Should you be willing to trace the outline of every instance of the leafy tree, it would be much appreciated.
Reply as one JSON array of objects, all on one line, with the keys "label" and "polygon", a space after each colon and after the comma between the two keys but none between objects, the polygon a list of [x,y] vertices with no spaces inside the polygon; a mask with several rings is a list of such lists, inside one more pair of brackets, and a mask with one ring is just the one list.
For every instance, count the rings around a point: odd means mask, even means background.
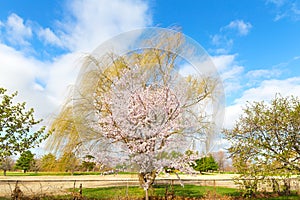
[{"label": "leafy tree", "polygon": [[6,172],[13,169],[15,163],[13,159],[10,157],[6,157],[1,160],[3,161],[0,161],[0,169],[3,170],[4,176],[6,176]]},{"label": "leafy tree", "polygon": [[48,154],[47,154],[43,156],[42,157],[40,162],[41,166],[41,170],[44,171],[50,172],[53,171],[57,170],[57,163],[56,156],[54,154],[50,153]]},{"label": "leafy tree", "polygon": [[210,156],[201,157],[203,158],[198,159],[195,161],[196,165],[193,165],[193,168],[197,171],[203,172],[207,172],[211,170],[214,171],[218,170],[218,164],[215,160],[212,155],[208,155]]},{"label": "leafy tree", "polygon": [[71,152],[66,152],[59,158],[58,162],[59,168],[60,171],[71,172],[72,176],[75,170],[78,165],[78,159],[76,157],[75,153]]},{"label": "leafy tree", "polygon": [[[184,171],[190,170],[190,166],[187,162],[190,156],[185,155],[181,157],[169,157],[161,156],[166,152],[174,151],[183,153],[189,148],[192,138],[211,138],[209,130],[215,125],[209,121],[217,115],[207,112],[216,108],[213,104],[217,102],[220,82],[214,75],[207,75],[183,76],[177,71],[186,62],[181,58],[185,53],[192,52],[194,48],[186,48],[184,36],[179,32],[166,33],[162,31],[152,34],[151,38],[141,41],[141,45],[147,47],[122,55],[112,53],[103,55],[102,53],[87,56],[82,68],[74,93],[65,104],[61,112],[52,124],[53,131],[50,146],[55,149],[88,149],[88,154],[94,155],[98,152],[104,151],[109,152],[111,157],[127,160],[138,167],[140,184],[146,190],[146,200],[148,190],[155,178],[157,173],[166,166]],[[202,67],[212,69],[210,59],[203,59],[203,54],[198,63],[203,63]]]},{"label": "leafy tree", "polygon": [[[233,160],[233,164],[237,171],[242,173],[243,178],[253,178],[258,177],[259,179],[268,178],[272,175],[288,176],[292,173],[300,173],[300,103],[299,98],[291,96],[287,97],[276,95],[274,99],[269,103],[264,101],[258,102],[248,103],[244,109],[242,114],[233,129],[224,131],[231,146],[229,152]],[[256,191],[258,185],[251,182],[253,190],[251,190],[251,194]]]},{"label": "leafy tree", "polygon": [[14,166],[18,169],[22,169],[24,172],[25,173],[32,167],[34,160],[34,155],[31,151],[27,150],[28,151],[23,152],[20,156],[18,160],[16,162],[16,166]]},{"label": "leafy tree", "polygon": [[96,163],[94,161],[95,157],[91,155],[87,155],[83,158],[85,159],[82,161],[82,167],[88,172],[93,170],[96,165]]},{"label": "leafy tree", "polygon": [[34,132],[32,128],[43,120],[34,120],[34,112],[33,108],[26,110],[25,106],[25,102],[21,103],[14,103],[13,100],[17,93],[17,91],[11,95],[6,95],[6,89],[0,87],[0,161],[2,161],[6,158],[12,155],[20,154],[25,151],[31,148],[39,145],[42,141],[48,137],[48,134],[44,134],[45,127],[43,127],[38,130]]}]

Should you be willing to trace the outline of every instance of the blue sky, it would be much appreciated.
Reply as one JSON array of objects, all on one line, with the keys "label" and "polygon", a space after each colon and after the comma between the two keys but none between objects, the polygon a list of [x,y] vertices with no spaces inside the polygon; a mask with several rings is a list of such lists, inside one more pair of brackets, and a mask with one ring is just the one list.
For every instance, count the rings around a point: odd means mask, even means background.
[{"label": "blue sky", "polygon": [[[171,1],[162,1],[167,5],[157,6],[158,10],[154,14],[155,21],[162,21],[163,26],[170,24],[175,23],[183,27],[183,32],[194,38],[198,41],[214,56],[216,48],[225,48],[227,53],[237,53],[240,62],[252,69],[257,69],[274,66],[279,63],[288,61],[299,54],[299,47],[296,41],[299,41],[300,28],[298,19],[294,16],[287,16],[277,21],[275,20],[277,15],[284,11],[277,11],[276,5],[266,1],[234,1],[230,0],[228,1],[209,0],[205,1],[198,1],[196,5],[192,3],[189,4],[177,3],[172,4]],[[228,28],[229,23],[239,21],[249,25],[247,33],[241,34],[237,28]],[[218,35],[224,38],[218,43],[214,43],[211,37]],[[230,45],[225,43],[231,41]],[[168,13],[167,15],[162,13]]]},{"label": "blue sky", "polygon": [[1,0],[0,5],[0,86],[7,88],[11,91],[19,90],[19,98],[35,108],[38,116],[46,118],[57,111],[70,85],[74,84],[80,66],[76,65],[79,58],[85,54],[91,52],[104,41],[122,32],[144,27],[153,26],[165,27],[176,26],[181,27],[182,32],[199,42],[211,56],[224,82],[226,98],[226,115],[224,126],[231,127],[246,101],[270,100],[277,93],[284,95],[300,95],[300,0],[255,0],[251,1],[229,0],[201,0],[197,1],[155,0],[144,1],[136,0],[80,0],[76,1],[66,0],[27,0],[26,2],[14,0]]}]

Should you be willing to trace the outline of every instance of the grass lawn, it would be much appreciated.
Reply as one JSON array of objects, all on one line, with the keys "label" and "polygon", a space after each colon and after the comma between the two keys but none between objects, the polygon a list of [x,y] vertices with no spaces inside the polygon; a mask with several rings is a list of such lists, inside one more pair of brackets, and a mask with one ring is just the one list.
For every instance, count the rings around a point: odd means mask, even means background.
[{"label": "grass lawn", "polygon": [[[164,197],[166,193],[166,188],[168,188],[168,193],[174,191],[174,196],[181,197],[195,197],[199,198],[203,196],[210,191],[215,191],[218,195],[238,196],[239,194],[236,189],[228,188],[203,186],[187,185],[183,187],[178,185],[174,185],[172,190],[171,186],[162,185],[160,186],[154,186],[154,188],[150,189],[149,194],[151,196],[157,196]],[[145,194],[144,190],[139,187],[106,187],[104,188],[83,188],[83,197],[90,199],[120,199],[126,197],[129,199],[143,198]],[[60,196],[52,199],[72,199],[72,197],[68,195],[69,196]],[[0,196],[0,200],[7,200],[9,199],[2,198]],[[48,197],[44,199],[49,199]]]},{"label": "grass lawn", "polygon": [[[238,197],[240,196],[238,189],[221,187],[206,186],[186,185],[184,187],[177,185],[173,185],[173,189],[169,186],[162,185],[158,186],[154,186],[154,188],[149,191],[150,196],[157,196],[164,197],[166,193],[166,186],[169,193],[173,191],[174,196],[178,197],[201,198],[205,197],[208,193],[215,194],[219,196],[223,196]],[[128,197],[128,199],[139,198],[144,197],[144,190],[138,187],[129,187],[128,189],[125,187],[109,187],[107,188],[87,188],[83,189],[83,196],[88,198],[99,199],[119,199],[123,197]],[[290,196],[275,197],[271,198],[270,197],[266,198],[258,198],[262,200],[267,199],[285,199],[298,200],[299,196],[294,193]]]},{"label": "grass lawn", "polygon": [[[174,196],[179,197],[193,199],[199,199],[205,197],[207,194],[216,195],[218,200],[221,195],[222,197],[226,196],[231,198],[223,198],[226,199],[239,199],[240,194],[237,189],[221,187],[203,186],[190,185],[186,185],[183,187],[179,185],[175,185],[172,187],[164,185],[154,186],[154,188],[150,189],[149,194],[151,196],[161,197],[162,200],[166,195],[166,190],[169,194],[173,191]],[[104,188],[85,188],[82,190],[84,199],[94,200],[99,199],[136,199],[140,198],[140,199],[144,197],[144,190],[138,187],[108,187]],[[261,200],[278,200],[282,199],[289,200],[298,200],[300,196],[295,193],[289,196],[271,197],[270,196],[262,198],[255,198]],[[48,200],[52,199],[55,200],[69,199],[73,199],[73,197],[69,195],[67,196],[50,197],[40,198],[44,200]],[[7,200],[12,198],[1,198],[0,196],[0,200]]]}]

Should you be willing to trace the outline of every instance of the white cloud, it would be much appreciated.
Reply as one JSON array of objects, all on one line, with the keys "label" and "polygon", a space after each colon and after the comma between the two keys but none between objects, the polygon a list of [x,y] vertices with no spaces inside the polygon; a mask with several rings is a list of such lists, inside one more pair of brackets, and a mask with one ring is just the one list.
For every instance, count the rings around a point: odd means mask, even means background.
[{"label": "white cloud", "polygon": [[148,12],[148,7],[146,3],[142,1],[138,1],[134,0],[130,1],[110,0],[81,0],[77,1],[72,1],[72,4],[69,9],[69,14],[74,20],[70,21],[68,17],[58,22],[58,27],[60,27],[61,31],[58,35],[64,43],[65,46],[72,51],[89,51],[95,48],[104,41],[122,32],[138,28],[144,27],[150,24],[151,22]]},{"label": "white cloud", "polygon": [[[265,69],[252,70],[245,73],[245,68],[237,63],[237,54],[222,54],[224,55],[212,56],[212,59],[219,72],[224,84],[225,89],[225,93],[228,99],[236,99],[232,102],[226,106],[225,111],[224,124],[224,128],[232,128],[236,121],[242,113],[242,109],[248,101],[250,102],[263,100],[268,101],[275,97],[275,93],[279,93],[284,96],[291,95],[295,95],[300,96],[300,77],[289,78],[281,80],[276,78],[280,77],[282,75],[283,71],[277,68],[280,66],[273,66],[271,70]],[[283,63],[286,65],[289,63],[298,59],[298,56],[295,56],[292,60],[287,63]],[[239,94],[241,91],[241,96],[237,97],[237,90]]]},{"label": "white cloud", "polygon": [[297,16],[299,17],[300,15],[300,10],[297,4],[295,3],[293,3],[291,9],[292,13]]},{"label": "white cloud", "polygon": [[196,75],[198,74],[197,70],[195,70],[194,66],[193,66],[190,64],[185,64],[181,66],[180,67],[180,68],[178,72],[181,76],[186,77],[190,75]]},{"label": "white cloud", "polygon": [[0,87],[3,87],[9,90],[8,92],[11,93],[15,91],[19,91],[18,100],[22,101],[26,101],[30,107],[34,107],[40,114],[38,114],[40,118],[47,104],[44,100],[44,95],[42,91],[38,89],[35,80],[43,77],[43,72],[42,70],[45,66],[45,64],[35,59],[26,57],[22,53],[17,51],[12,48],[2,44],[0,44]]},{"label": "white cloud", "polygon": [[12,13],[7,19],[7,21],[1,26],[5,27],[6,31],[6,38],[10,43],[15,44],[27,45],[28,44],[27,39],[31,37],[32,37],[32,31],[31,27],[24,23],[24,20],[16,14]]},{"label": "white cloud", "polygon": [[241,75],[242,71],[243,73],[244,67],[236,65],[234,66],[229,70],[222,73],[221,72],[221,76],[225,81],[231,79],[238,79],[239,75]]},{"label": "white cloud", "polygon": [[29,85],[30,80],[34,80],[35,74],[36,72],[37,76],[39,72],[37,70],[36,66],[37,66],[42,63],[40,63],[34,59],[30,58],[26,58],[22,53],[17,51],[10,47],[2,44],[0,44],[0,71],[1,79],[0,79],[2,86],[3,84],[7,85],[10,89],[12,89],[17,86],[24,86],[26,87],[28,83]]},{"label": "white cloud", "polygon": [[251,23],[247,22],[245,22],[242,20],[233,20],[235,21],[231,21],[227,26],[225,26],[226,29],[230,29],[235,30],[239,33],[238,34],[243,36],[247,35],[252,27]]},{"label": "white cloud", "polygon": [[[25,101],[29,107],[34,107],[37,118],[47,118],[57,110],[66,96],[68,86],[74,84],[78,71],[79,71],[78,62],[79,55],[74,53],[62,56],[51,63],[46,62],[42,62],[36,59],[27,57],[23,54],[6,45],[0,44],[0,87],[8,88],[8,93],[11,93],[15,91],[19,92],[17,99],[19,101]],[[44,84],[39,83],[40,81]]]},{"label": "white cloud", "polygon": [[284,14],[278,14],[280,13],[276,14],[275,19],[274,17],[274,21],[278,21],[286,17],[288,15]]},{"label": "white cloud", "polygon": [[221,44],[221,40],[223,39],[221,35],[215,34],[217,35],[212,35],[211,38],[212,44],[216,45],[220,45]]},{"label": "white cloud", "polygon": [[297,56],[293,57],[293,60],[297,60],[300,59],[300,56]]},{"label": "white cloud", "polygon": [[287,1],[285,0],[266,0],[267,3],[272,3],[276,5],[277,6],[281,6]]},{"label": "white cloud", "polygon": [[211,35],[210,36],[211,42],[215,47],[216,45],[217,49],[211,50],[213,53],[220,54],[228,54],[230,51],[234,43],[234,39],[233,39],[236,35],[240,36],[244,36],[248,35],[252,27],[252,24],[248,22],[244,22],[243,20],[233,20],[235,21],[231,21],[228,25],[221,27],[219,33]]},{"label": "white cloud", "polygon": [[212,59],[214,63],[219,71],[222,71],[229,68],[231,65],[232,67],[232,62],[233,64],[236,56],[237,55],[220,55],[218,56],[213,56]]},{"label": "white cloud", "polygon": [[[67,1],[66,5],[65,16],[73,16],[69,19],[57,19],[57,27],[44,27],[31,19],[30,23],[24,20],[16,14],[11,14],[5,22],[1,22],[1,37],[6,39],[0,42],[0,87],[8,88],[10,93],[14,91],[19,91],[18,100],[27,102],[29,107],[35,107],[36,115],[40,118],[45,118],[57,111],[58,107],[64,99],[68,86],[74,84],[80,67],[80,60],[83,56],[83,52],[91,53],[97,46],[107,39],[120,33],[126,31],[147,26],[151,21],[148,11],[147,4],[141,1],[133,0],[124,1],[110,0],[82,0],[78,1]],[[53,58],[49,61],[40,60],[22,52],[22,50],[17,50],[10,46],[14,42],[24,45],[30,45],[29,40],[35,34],[47,44],[52,45],[61,46],[70,50],[68,54],[64,54]],[[36,51],[42,51],[50,46],[46,46],[41,49],[33,49]],[[30,26],[31,22],[36,26]]]},{"label": "white cloud", "polygon": [[269,70],[265,69],[260,69],[258,70],[252,70],[248,72],[247,72],[246,76],[251,79],[265,78],[269,79],[274,77],[278,77],[282,72],[280,70],[276,69]]},{"label": "white cloud", "polygon": [[234,40],[230,38],[229,39],[226,35],[217,34],[210,36],[213,46],[214,45],[220,47],[220,46],[223,48],[219,48],[213,51],[216,53],[219,54],[227,54],[232,47],[234,42]]},{"label": "white cloud", "polygon": [[57,19],[54,27],[44,27],[32,21],[28,20],[26,22],[19,16],[17,14],[13,13],[8,17],[6,22],[0,22],[0,28],[4,30],[3,34],[0,36],[11,44],[20,46],[25,45],[30,45],[30,40],[34,34],[38,36],[41,41],[47,45],[55,46],[70,50],[72,52],[78,51],[83,52],[89,52],[103,42],[112,37],[125,31],[144,27],[151,24],[151,18],[148,12],[148,6],[145,2],[138,0],[130,0],[126,1],[114,0],[82,0],[74,1],[66,0],[64,17],[61,19]]},{"label": "white cloud", "polygon": [[59,106],[67,95],[66,93],[71,85],[74,85],[75,82],[80,69],[81,64],[81,60],[82,54],[78,53],[72,53],[61,56],[60,58],[55,59],[53,63],[49,64],[49,69],[45,78],[47,81],[47,86],[46,88],[47,96],[52,103],[56,106]]},{"label": "white cloud", "polygon": [[277,0],[266,0],[266,4],[271,6],[274,5],[274,7],[271,7],[271,11],[275,13],[274,21],[278,21],[285,18],[288,19],[294,20],[295,21],[299,21],[300,19],[300,10],[299,1],[278,0]]},{"label": "white cloud", "polygon": [[242,113],[242,109],[246,104],[247,102],[262,101],[269,101],[273,99],[275,95],[279,93],[283,96],[288,96],[292,95],[296,96],[300,96],[300,77],[294,77],[282,80],[275,79],[262,81],[259,86],[255,87],[249,89],[244,91],[241,97],[235,100],[233,105],[230,105],[226,107],[224,126],[226,128],[232,128],[235,122]]},{"label": "white cloud", "polygon": [[225,91],[226,94],[229,95],[233,92],[237,91],[237,90],[241,89],[240,81],[241,75],[244,71],[244,67],[237,64],[235,60],[236,60],[237,55],[236,54],[232,55],[228,54],[229,55],[225,55],[213,56],[212,59],[220,75],[224,85]]},{"label": "white cloud", "polygon": [[239,104],[236,104],[228,106],[225,109],[225,115],[224,119],[223,128],[229,129],[233,128],[234,124],[235,124],[242,112],[242,108],[244,105]]},{"label": "white cloud", "polygon": [[262,81],[260,85],[258,87],[249,89],[244,92],[242,97],[238,99],[235,100],[236,103],[244,103],[247,101],[259,101],[264,100],[268,101],[275,97],[275,94],[278,93],[282,94],[284,96],[291,95],[295,95],[300,96],[300,77],[294,77],[282,80],[275,79]]},{"label": "white cloud", "polygon": [[43,40],[46,44],[55,45],[59,47],[63,46],[62,45],[62,42],[53,31],[49,28],[44,28],[46,29],[41,28],[38,32],[37,35],[41,38],[42,42]]}]

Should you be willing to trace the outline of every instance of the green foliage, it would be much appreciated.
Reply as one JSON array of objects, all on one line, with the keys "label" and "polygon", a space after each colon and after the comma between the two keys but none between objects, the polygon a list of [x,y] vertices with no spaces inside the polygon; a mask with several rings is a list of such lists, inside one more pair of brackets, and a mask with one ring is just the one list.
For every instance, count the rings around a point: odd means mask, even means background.
[{"label": "green foliage", "polygon": [[34,160],[34,154],[30,153],[32,152],[28,150],[24,152],[20,155],[20,156],[16,163],[16,166],[14,166],[18,169],[22,169],[24,172],[25,173],[30,169],[33,164]]},{"label": "green foliage", "polygon": [[298,98],[292,96],[290,97],[281,97],[280,95],[276,95],[274,99],[269,103],[263,102],[258,102],[248,103],[243,111],[243,114],[236,123],[233,129],[224,131],[228,140],[231,144],[229,151],[233,160],[233,164],[237,171],[242,174],[240,178],[249,179],[253,179],[253,181],[246,181],[239,183],[249,190],[246,191],[246,195],[251,196],[257,189],[258,179],[267,181],[268,177],[273,176],[283,176],[284,178],[289,176],[293,173],[300,173],[300,102]]},{"label": "green foliage", "polygon": [[59,171],[70,172],[73,174],[75,170],[78,165],[78,159],[77,159],[75,154],[72,152],[66,152],[59,158],[58,163],[59,167]]},{"label": "green foliage", "polygon": [[87,172],[88,170],[88,172],[93,170],[96,164],[95,162],[85,161],[82,162],[82,166]]},{"label": "green foliage", "polygon": [[218,170],[218,164],[215,160],[212,155],[204,157],[203,157],[199,159],[198,159],[194,162],[197,164],[192,167],[197,171],[203,172],[214,171]]},{"label": "green foliage", "polygon": [[42,157],[40,163],[41,161],[41,170],[44,171],[50,172],[52,171],[56,171],[57,169],[57,163],[56,156],[54,154],[48,153],[50,154],[47,154]]},{"label": "green foliage", "polygon": [[94,157],[95,156],[89,155],[87,155],[84,157],[85,159],[86,160],[82,161],[82,167],[88,172],[93,170],[96,165],[97,164],[93,161]]},{"label": "green foliage", "polygon": [[35,147],[45,139],[49,136],[44,134],[45,127],[41,128],[35,132],[32,131],[33,126],[38,124],[43,120],[34,120],[34,112],[33,108],[26,110],[25,106],[25,102],[21,103],[14,103],[13,100],[17,93],[17,91],[11,95],[6,95],[6,89],[0,87],[0,160],[8,156],[15,155],[23,152],[33,147]]}]

